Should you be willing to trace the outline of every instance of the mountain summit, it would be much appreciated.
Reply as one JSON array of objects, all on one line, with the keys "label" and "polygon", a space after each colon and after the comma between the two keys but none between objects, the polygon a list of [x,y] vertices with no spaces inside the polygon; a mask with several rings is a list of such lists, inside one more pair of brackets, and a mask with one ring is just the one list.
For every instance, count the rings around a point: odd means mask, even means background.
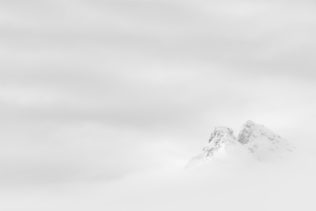
[{"label": "mountain summit", "polygon": [[251,121],[247,121],[244,125],[238,136],[238,142],[245,146],[248,150],[251,153],[259,160],[264,160],[282,156],[284,155],[284,153],[292,151],[292,147],[289,145],[288,141],[264,126],[259,124],[257,124]]},{"label": "mountain summit", "polygon": [[233,130],[229,128],[225,127],[218,127],[214,129],[214,130],[211,134],[211,136],[209,140],[207,145],[203,148],[204,155],[207,157],[212,156],[219,150],[223,149],[224,148],[229,144],[234,144],[232,143],[236,142],[236,138],[233,133]]},{"label": "mountain summit", "polygon": [[287,141],[269,129],[262,125],[254,123],[255,122],[249,120],[244,124],[237,137],[234,134],[233,130],[227,127],[216,127],[211,134],[210,138],[206,146],[202,149],[202,153],[197,156],[193,158],[191,162],[194,162],[205,159],[212,159],[215,157],[221,157],[232,154],[232,152],[238,152],[246,153],[251,156],[257,160],[262,161],[269,160],[277,158],[282,157],[287,153],[292,151],[292,148]]}]

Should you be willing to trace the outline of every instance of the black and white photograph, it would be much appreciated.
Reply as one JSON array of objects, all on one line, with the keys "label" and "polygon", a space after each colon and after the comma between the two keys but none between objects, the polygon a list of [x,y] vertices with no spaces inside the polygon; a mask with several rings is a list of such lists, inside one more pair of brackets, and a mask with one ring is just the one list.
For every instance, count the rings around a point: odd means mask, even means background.
[{"label": "black and white photograph", "polygon": [[316,1],[308,0],[26,0],[0,0],[0,211],[233,211],[316,211]]}]

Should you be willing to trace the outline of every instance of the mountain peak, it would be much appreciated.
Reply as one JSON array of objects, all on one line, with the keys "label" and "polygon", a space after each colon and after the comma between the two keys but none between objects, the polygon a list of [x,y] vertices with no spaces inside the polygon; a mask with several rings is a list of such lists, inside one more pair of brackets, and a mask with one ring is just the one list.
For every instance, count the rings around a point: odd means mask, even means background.
[{"label": "mountain peak", "polygon": [[257,124],[252,121],[247,121],[244,125],[238,136],[238,141],[246,147],[257,159],[261,160],[265,159],[269,159],[272,157],[279,156],[285,152],[292,151],[292,148],[286,140],[280,136],[264,126],[259,124]]},{"label": "mountain peak", "polygon": [[216,127],[211,134],[210,138],[207,145],[203,149],[205,156],[212,156],[216,152],[223,147],[228,143],[231,143],[236,142],[236,138],[235,137],[232,129],[227,127]]},{"label": "mountain peak", "polygon": [[194,160],[204,158],[211,158],[219,152],[225,152],[227,155],[227,147],[231,147],[243,150],[247,152],[251,155],[258,160],[268,160],[272,159],[276,157],[282,157],[286,151],[287,152],[292,151],[292,148],[287,141],[269,129],[262,125],[256,123],[250,120],[248,120],[243,126],[239,133],[237,138],[236,138],[232,129],[228,127],[215,127],[211,134],[210,138],[206,146],[202,149],[202,153],[194,158]]}]

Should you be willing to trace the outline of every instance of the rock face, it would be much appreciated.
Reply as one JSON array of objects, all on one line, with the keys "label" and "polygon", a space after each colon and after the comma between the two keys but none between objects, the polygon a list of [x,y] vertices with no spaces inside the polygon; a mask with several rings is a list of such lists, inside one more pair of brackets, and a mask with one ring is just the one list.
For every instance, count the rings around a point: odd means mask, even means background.
[{"label": "rock face", "polygon": [[284,153],[289,152],[293,149],[286,140],[262,125],[257,124],[251,121],[247,121],[244,125],[238,136],[238,141],[246,147],[256,158],[260,160],[269,159],[278,156],[283,156]]},{"label": "rock face", "polygon": [[211,136],[208,142],[208,145],[203,148],[203,151],[206,157],[215,155],[213,154],[215,153],[222,148],[223,148],[228,144],[237,142],[236,141],[236,137],[235,137],[232,129],[225,127],[218,127],[214,129],[214,130],[211,134]]},{"label": "rock face", "polygon": [[244,124],[244,125],[238,136],[238,141],[243,144],[247,144],[250,140],[254,138],[253,135],[254,135],[253,132],[255,130],[256,124],[253,122],[249,120]]},{"label": "rock face", "polygon": [[282,138],[278,135],[265,127],[263,125],[257,124],[252,121],[247,121],[243,126],[241,130],[238,135],[238,138],[235,137],[233,130],[227,127],[216,127],[212,133],[207,145],[203,148],[203,152],[199,155],[194,158],[195,160],[203,158],[212,158],[218,154],[216,153],[222,152],[227,153],[227,147],[237,147],[241,148],[246,151],[256,159],[259,160],[267,160],[272,159],[278,157],[282,157],[285,153],[289,152],[293,149],[286,140]]}]

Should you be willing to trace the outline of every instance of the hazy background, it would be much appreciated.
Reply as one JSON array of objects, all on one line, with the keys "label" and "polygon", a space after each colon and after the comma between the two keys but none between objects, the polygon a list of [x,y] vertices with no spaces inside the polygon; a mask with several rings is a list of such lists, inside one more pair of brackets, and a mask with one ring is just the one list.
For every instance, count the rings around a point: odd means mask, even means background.
[{"label": "hazy background", "polygon": [[[84,0],[76,1],[60,0],[48,1],[33,0],[25,1],[0,1],[0,184],[6,204],[0,204],[4,210],[25,210],[34,208],[39,202],[23,198],[38,188],[49,192],[54,187],[54,194],[63,196],[70,206],[80,199],[60,188],[68,184],[102,184],[102,189],[108,189],[126,178],[172,165],[182,166],[204,146],[213,127],[219,125],[231,126],[237,132],[243,123],[249,119],[265,125],[291,141],[306,153],[316,154],[314,134],[316,97],[316,2],[306,0],[222,1],[182,0],[116,0],[110,1]],[[55,204],[53,195],[49,195],[50,203],[44,203],[43,209],[47,210],[48,204]],[[139,181],[143,176],[130,180],[129,184]],[[38,199],[39,194],[35,193],[34,198]],[[71,195],[73,201],[66,200]],[[29,205],[21,205],[23,201]]]}]

